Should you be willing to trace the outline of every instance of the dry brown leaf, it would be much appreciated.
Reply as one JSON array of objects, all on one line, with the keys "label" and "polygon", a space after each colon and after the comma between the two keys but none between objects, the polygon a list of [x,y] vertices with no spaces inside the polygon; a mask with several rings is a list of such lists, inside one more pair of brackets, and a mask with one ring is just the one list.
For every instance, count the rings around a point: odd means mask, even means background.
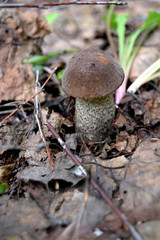
[{"label": "dry brown leaf", "polygon": [[160,121],[160,96],[155,99],[153,98],[147,101],[146,102],[145,106],[144,107],[146,111],[144,115],[144,124],[148,125],[149,124],[153,125],[154,124],[155,124]]},{"label": "dry brown leaf", "polygon": [[[113,158],[109,160],[104,160],[96,158],[97,162],[98,163],[106,167],[111,168],[111,173],[110,176],[112,179],[114,175],[114,179],[117,179],[115,180],[120,181],[124,179],[125,173],[125,168],[128,164],[128,159],[123,155],[115,158]],[[107,172],[109,172],[108,175],[110,172],[110,171]]]},{"label": "dry brown leaf", "polygon": [[133,131],[135,125],[136,125],[134,121],[134,119],[132,119],[128,116],[123,115],[121,112],[118,112],[117,116],[116,114],[116,118],[115,120],[112,124],[113,127],[117,129],[119,129],[123,127],[124,127],[127,129],[125,130],[130,132]]},{"label": "dry brown leaf", "polygon": [[8,68],[5,74],[1,79],[1,88],[0,101],[5,100],[5,101],[12,100],[16,98],[16,96],[21,94],[23,90],[23,77],[21,73],[20,74],[20,69],[19,69],[16,67],[11,67],[13,68]]},{"label": "dry brown leaf", "polygon": [[112,124],[112,126],[118,129],[123,127],[124,125],[125,127],[126,121],[126,120],[122,113],[119,112],[117,115],[116,119]]},{"label": "dry brown leaf", "polygon": [[[85,236],[87,234],[92,233],[97,224],[102,220],[104,216],[110,212],[110,208],[106,205],[104,201],[100,199],[98,199],[92,196],[89,196],[85,208],[83,208],[83,206],[85,194],[76,190],[72,191],[74,192],[66,192],[63,196],[63,198],[61,197],[57,199],[57,204],[54,203],[51,207],[52,211],[51,214],[54,214],[55,217],[62,219],[68,219],[72,221],[72,224],[69,225],[59,237],[58,239],[63,239],[68,240],[66,239],[71,239],[75,232],[76,230],[81,236]],[[59,202],[62,202],[62,199],[63,201],[59,210],[55,212],[55,206],[57,206]],[[81,215],[80,221],[80,225],[77,229],[77,223],[79,216],[80,213]]]},{"label": "dry brown leaf", "polygon": [[42,183],[48,187],[52,190],[56,188],[56,182],[58,182],[60,188],[64,188],[69,185],[75,185],[83,179],[84,177],[75,173],[77,172],[72,170],[75,166],[74,162],[73,162],[69,156],[64,155],[60,152],[57,156],[56,161],[54,167],[54,171],[52,171],[51,167],[46,164],[38,162],[36,162],[33,156],[33,161],[28,161],[33,165],[30,167],[26,168],[22,171],[21,172],[19,178],[27,182],[31,181],[36,182]]},{"label": "dry brown leaf", "polygon": [[42,38],[49,33],[50,33],[50,27],[46,20],[38,13],[40,12],[30,11],[20,11],[22,10],[18,11],[18,14],[20,18],[21,26],[23,30],[23,37],[26,38],[31,38],[33,39]]},{"label": "dry brown leaf", "polygon": [[156,154],[156,150],[160,149],[160,140],[158,139],[145,140],[147,141],[142,142],[136,150],[132,157],[132,159],[127,171],[126,179],[122,181],[120,189],[121,195],[122,200],[123,198],[123,207],[126,211],[126,209],[133,209],[139,207],[146,207],[153,204],[157,203],[159,201],[160,191],[160,176],[159,172],[160,166],[159,156]]},{"label": "dry brown leaf", "polygon": [[150,221],[152,222],[148,222],[137,225],[137,229],[139,233],[140,233],[144,240],[159,240],[160,238],[160,221]]},{"label": "dry brown leaf", "polygon": [[119,152],[123,151],[127,153],[129,153],[135,148],[137,140],[137,136],[133,135],[129,136],[127,132],[125,131],[121,131],[119,135],[117,137],[117,144],[116,142],[115,147]]},{"label": "dry brown leaf", "polygon": [[13,170],[14,170],[15,164],[13,164],[15,163],[3,166],[0,167],[0,184],[1,184],[8,181],[8,179],[10,176]]},{"label": "dry brown leaf", "polygon": [[132,80],[136,78],[143,72],[153,63],[159,58],[159,49],[155,47],[141,47],[141,48],[138,53],[133,63],[130,74],[130,77]]},{"label": "dry brown leaf", "polygon": [[18,201],[13,199],[7,199],[5,195],[1,197],[0,209],[0,213],[1,217],[2,215],[4,216],[0,218],[0,239],[22,239],[26,240],[31,239],[37,239],[34,236],[36,231],[39,231],[40,236],[45,236],[47,235],[43,230],[51,225],[47,219],[45,217],[42,210],[33,200],[29,199],[18,199]]},{"label": "dry brown leaf", "polygon": [[[55,129],[57,133],[60,132],[62,124],[68,127],[72,127],[73,126],[73,122],[72,122],[69,120],[63,117],[60,113],[54,112],[53,111],[49,119],[49,120],[51,124]],[[42,126],[44,127],[44,131],[47,137],[52,136],[54,135],[48,130],[49,129],[45,126],[47,125]],[[42,109],[42,115],[44,123],[45,123],[46,119],[46,118],[48,111],[47,109]]]}]

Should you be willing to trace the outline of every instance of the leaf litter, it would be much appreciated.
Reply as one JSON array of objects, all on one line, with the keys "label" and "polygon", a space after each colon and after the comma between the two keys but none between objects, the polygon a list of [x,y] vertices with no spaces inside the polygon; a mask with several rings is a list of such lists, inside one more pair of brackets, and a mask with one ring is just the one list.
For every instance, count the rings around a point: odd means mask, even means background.
[{"label": "leaf litter", "polygon": [[[28,124],[23,114],[19,112],[8,120],[7,124],[0,126],[0,180],[8,182],[9,188],[0,198],[0,212],[2,217],[0,221],[0,236],[2,240],[10,237],[20,239],[118,239],[116,238],[132,239],[127,229],[123,228],[118,217],[100,197],[98,193],[91,187],[87,185],[87,180],[80,176],[75,165],[62,149],[47,128],[43,127],[47,143],[50,147],[52,156],[55,161],[53,172],[48,163],[48,157],[34,118],[33,103],[23,108],[28,117]],[[160,130],[159,126],[160,92],[155,87],[160,85],[155,81],[153,86],[149,84],[142,88],[136,96],[127,93],[122,101],[120,107],[112,124],[108,138],[102,143],[85,142],[76,135],[73,122],[74,108],[74,101],[63,96],[59,98],[56,85],[53,79],[53,85],[46,87],[40,98],[42,109],[41,113],[44,125],[46,117],[50,115],[50,121],[56,130],[65,140],[69,148],[91,175],[105,191],[113,202],[125,213],[131,223],[135,225],[145,239],[158,239],[159,233],[159,187],[160,183],[159,174],[159,164],[160,148],[159,143]],[[4,109],[10,110],[14,109],[11,101],[16,101],[16,104],[33,95],[35,91],[35,77],[30,64],[22,64],[22,60],[37,54],[46,53],[74,48],[96,46],[103,48],[107,45],[107,40],[104,36],[105,29],[102,25],[101,17],[104,12],[104,8],[93,8],[92,12],[88,7],[82,15],[80,8],[74,8],[76,12],[64,9],[56,23],[56,31],[52,32],[52,29],[37,12],[8,11],[1,22],[1,62],[0,75],[2,88],[0,98],[1,119],[5,117]],[[47,65],[49,67],[56,62],[62,61],[67,62],[71,54],[62,54],[62,56],[50,59]],[[101,230],[101,236],[97,237],[95,233],[96,229]],[[46,74],[42,71],[41,80],[46,80]],[[134,73],[138,72],[135,59]],[[100,17],[97,23],[95,16],[95,12]],[[4,102],[11,105],[4,108]],[[64,23],[67,30],[62,32]],[[138,9],[141,9],[141,2]]]}]

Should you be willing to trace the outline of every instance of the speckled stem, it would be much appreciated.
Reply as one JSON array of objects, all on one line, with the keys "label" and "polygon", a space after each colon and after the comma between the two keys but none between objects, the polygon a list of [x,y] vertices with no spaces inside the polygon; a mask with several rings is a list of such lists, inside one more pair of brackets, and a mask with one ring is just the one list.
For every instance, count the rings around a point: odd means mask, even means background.
[{"label": "speckled stem", "polygon": [[76,106],[75,117],[76,131],[92,141],[100,141],[104,140],[107,136],[108,129],[110,126],[115,114],[115,106],[113,94],[110,94],[106,96],[101,98],[91,99],[82,99],[76,98]]}]

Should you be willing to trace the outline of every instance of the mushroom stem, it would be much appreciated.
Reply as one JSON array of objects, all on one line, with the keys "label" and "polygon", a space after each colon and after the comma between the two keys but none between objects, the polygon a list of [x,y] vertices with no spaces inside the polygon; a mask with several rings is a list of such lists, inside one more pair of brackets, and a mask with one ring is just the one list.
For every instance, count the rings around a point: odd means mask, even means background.
[{"label": "mushroom stem", "polygon": [[76,131],[92,141],[100,141],[104,140],[107,136],[107,133],[113,119],[115,115],[115,106],[113,94],[108,94],[107,96],[99,98],[89,99],[84,99],[76,98],[75,115],[75,119]]}]

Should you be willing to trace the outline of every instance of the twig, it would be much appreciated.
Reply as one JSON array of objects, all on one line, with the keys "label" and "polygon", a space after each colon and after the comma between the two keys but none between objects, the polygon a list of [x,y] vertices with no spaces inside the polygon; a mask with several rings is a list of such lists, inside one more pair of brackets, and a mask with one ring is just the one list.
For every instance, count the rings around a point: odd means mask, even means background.
[{"label": "twig", "polygon": [[37,95],[41,93],[44,87],[51,78],[53,74],[54,74],[58,67],[57,65],[53,70],[51,74],[50,74],[48,78],[42,86],[38,92],[33,95],[23,103],[19,105],[19,107],[15,109],[15,110],[10,113],[12,114],[10,114],[0,122],[0,124],[3,124],[5,122],[12,116],[20,109],[23,108],[21,107],[27,103]]},{"label": "twig", "polygon": [[[60,83],[60,82],[57,77],[56,74],[53,74],[52,79],[53,77],[53,80],[56,84],[60,93],[61,97],[62,96],[65,94]],[[51,74],[52,70],[48,67],[44,66],[46,67],[43,67],[43,70],[50,74]]]},{"label": "twig", "polygon": [[[35,116],[38,126],[40,133],[41,138],[43,141],[45,145],[47,142],[45,138],[45,137],[42,126],[40,119],[40,106],[39,95],[36,95],[35,98]],[[46,149],[50,165],[52,169],[53,171],[54,169],[53,158],[52,160],[51,155],[51,154],[49,146],[47,144]],[[38,88],[39,80],[39,70],[36,70],[36,80],[35,89],[35,93],[39,92]]]},{"label": "twig", "polygon": [[83,164],[92,164],[103,168],[106,169],[112,170],[113,169],[119,169],[127,167],[125,166],[127,165],[116,166],[118,167],[113,167],[105,166],[96,162],[86,162]]},{"label": "twig", "polygon": [[87,176],[87,172],[86,171],[82,166],[78,160],[72,153],[67,146],[60,137],[57,133],[53,127],[49,122],[48,120],[46,124],[48,128],[57,139],[60,144],[62,147],[67,153],[79,168],[83,175],[86,176]]},{"label": "twig", "polygon": [[63,2],[57,2],[51,3],[47,2],[43,3],[11,3],[6,3],[0,4],[0,8],[34,8],[45,9],[49,7],[59,6],[68,5],[114,5],[123,6],[127,5],[127,3],[122,1],[117,1],[119,2],[113,1],[88,1],[82,2],[78,0],[77,1]]},{"label": "twig", "polygon": [[29,124],[29,120],[28,117],[25,112],[23,107],[22,106],[21,110],[24,118],[27,124],[28,122]]},{"label": "twig", "polygon": [[[141,236],[139,234],[135,229],[128,221],[127,217],[121,212],[117,206],[113,204],[111,200],[110,200],[106,194],[98,185],[92,178],[91,180],[91,184],[99,193],[108,204],[115,212],[119,217],[124,224],[128,227],[132,235],[135,240],[142,240]],[[64,142],[56,132],[52,125],[47,120],[46,124],[48,128],[56,138],[62,147],[67,153],[79,168],[81,171],[83,176],[87,177],[87,173],[86,171],[75,156],[73,155],[67,146]]]}]

